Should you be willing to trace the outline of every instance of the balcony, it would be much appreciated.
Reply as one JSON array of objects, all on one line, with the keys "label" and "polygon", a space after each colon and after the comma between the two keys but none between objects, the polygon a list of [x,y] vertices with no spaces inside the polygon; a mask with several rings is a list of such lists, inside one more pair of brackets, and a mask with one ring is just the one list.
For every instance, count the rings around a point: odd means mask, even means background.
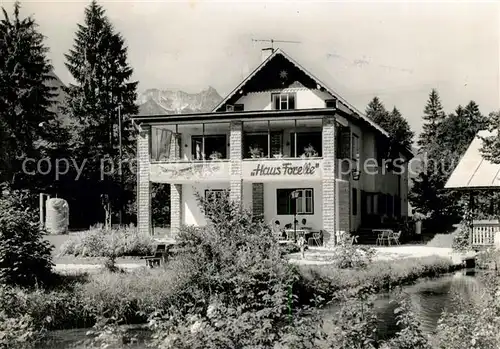
[{"label": "balcony", "polygon": [[219,182],[224,181],[229,181],[230,177],[230,164],[229,160],[220,160],[216,161],[192,161],[188,162],[184,161],[161,163],[151,163],[150,172],[150,179],[152,182],[163,183],[177,183],[175,184],[189,183],[195,181]]}]

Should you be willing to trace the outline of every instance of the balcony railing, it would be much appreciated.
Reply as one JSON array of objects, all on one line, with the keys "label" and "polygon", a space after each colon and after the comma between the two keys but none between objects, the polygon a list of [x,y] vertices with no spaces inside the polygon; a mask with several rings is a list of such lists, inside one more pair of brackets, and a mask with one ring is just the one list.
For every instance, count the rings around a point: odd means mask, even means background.
[{"label": "balcony railing", "polygon": [[152,163],[150,169],[150,177],[152,182],[167,183],[178,183],[191,182],[195,180],[212,181],[225,181],[230,179],[230,164],[229,160],[219,160],[215,161],[178,161],[166,163]]}]

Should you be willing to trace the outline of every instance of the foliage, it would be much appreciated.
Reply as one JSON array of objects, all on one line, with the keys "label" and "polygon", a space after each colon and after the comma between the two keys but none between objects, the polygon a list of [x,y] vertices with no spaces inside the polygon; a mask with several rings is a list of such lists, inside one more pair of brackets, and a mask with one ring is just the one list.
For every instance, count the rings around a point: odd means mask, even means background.
[{"label": "foliage", "polygon": [[454,251],[458,251],[463,252],[468,251],[471,249],[470,240],[471,229],[464,224],[460,224],[456,231],[453,239],[452,248]]},{"label": "foliage", "polygon": [[[268,348],[277,343],[294,343],[300,347],[313,347],[312,341],[316,335],[311,323],[300,319],[297,299],[294,285],[300,277],[296,269],[281,256],[281,250],[269,226],[261,222],[253,220],[251,213],[229,199],[226,192],[222,197],[209,201],[198,194],[199,203],[210,223],[205,227],[196,229],[186,227],[182,228],[178,236],[179,243],[188,251],[179,257],[177,273],[182,273],[185,283],[183,288],[177,290],[177,295],[185,300],[153,316],[151,325],[155,332],[155,344],[161,348],[222,348],[255,347]],[[309,335],[303,338],[294,334],[296,332]],[[294,316],[290,319],[292,308]]]},{"label": "foliage", "polygon": [[57,141],[62,135],[58,121],[51,109],[55,95],[54,88],[50,86],[53,79],[51,73],[52,67],[47,57],[48,48],[44,44],[44,37],[38,30],[35,20],[31,17],[22,18],[20,14],[20,2],[15,2],[12,18],[2,6],[3,18],[0,22],[0,168],[0,183],[6,181],[18,188],[23,187],[28,184],[33,188],[37,182],[24,172],[22,165],[25,159],[41,159],[56,145]]},{"label": "foliage", "polygon": [[[66,176],[71,180],[63,189],[67,197],[75,198],[75,205],[82,201],[94,203],[81,209],[95,222],[102,221],[101,198],[103,194],[109,198],[112,212],[118,212],[134,197],[133,192],[136,185],[135,174],[129,163],[135,156],[134,129],[128,116],[136,114],[139,109],[135,106],[137,82],[130,81],[134,70],[127,63],[127,47],[121,35],[115,31],[104,10],[96,1],[92,1],[85,11],[84,23],[78,25],[73,48],[66,55],[66,66],[76,82],[64,88],[65,98],[62,109],[73,122],[73,137],[70,143],[72,155],[78,165],[85,164],[85,169],[77,181],[73,181],[75,175],[74,170]],[[118,138],[121,133],[123,158],[119,158]],[[121,131],[118,110],[122,120]],[[124,190],[120,186],[123,178]]]},{"label": "foliage", "polygon": [[498,140],[498,133],[500,122],[500,111],[496,111],[489,114],[488,130],[493,133],[491,136],[485,137],[483,139],[483,148],[481,149],[483,157],[488,160],[494,163],[500,163],[500,144]]},{"label": "foliage", "polygon": [[467,300],[457,297],[454,301],[458,306],[456,307],[457,311],[445,313],[440,319],[438,323],[436,341],[436,347],[440,349],[492,349],[500,347],[500,336],[498,330],[500,326],[500,306],[498,300],[498,295],[500,290],[498,278],[492,275],[487,275],[481,291],[479,299],[473,300]]},{"label": "foliage", "polygon": [[102,225],[98,225],[88,231],[82,232],[76,235],[72,235],[60,248],[59,255],[69,255],[85,257],[110,257],[133,256],[145,256],[149,255],[153,252],[155,241],[153,237],[149,235],[139,233],[137,229],[133,226],[119,228],[108,230],[104,229]]},{"label": "foliage", "polygon": [[26,206],[27,198],[26,192],[14,191],[7,191],[0,198],[0,238],[0,283],[15,284],[26,286],[30,286],[40,283],[47,282],[52,275],[51,247],[45,239],[37,221],[36,214]]},{"label": "foliage", "polygon": [[34,348],[35,344],[42,334],[34,328],[32,318],[28,315],[19,315],[15,317],[9,317],[4,311],[0,310],[0,349],[12,349],[10,348],[29,349]]},{"label": "foliage", "polygon": [[436,89],[432,89],[429,95],[427,103],[424,109],[424,114],[421,118],[424,120],[423,131],[420,135],[420,139],[418,141],[418,145],[426,150],[431,146],[436,145],[439,134],[438,128],[443,121],[445,119],[446,115],[443,109],[439,94]]},{"label": "foliage", "polygon": [[333,330],[329,333],[328,340],[332,348],[349,348],[370,349],[378,347],[377,331],[377,319],[373,311],[373,304],[372,300],[364,299],[349,298],[345,299],[335,321]]},{"label": "foliage", "polygon": [[432,349],[428,337],[421,331],[420,324],[416,318],[411,305],[409,295],[401,294],[400,293],[398,301],[399,305],[395,310],[397,324],[400,329],[393,338],[392,338],[384,345],[389,349]]},{"label": "foliage", "polygon": [[414,132],[411,129],[407,121],[395,106],[391,112],[386,110],[382,102],[378,97],[374,97],[373,99],[368,105],[366,109],[366,115],[385,130],[388,132],[391,138],[391,143],[394,147],[396,145],[404,147],[411,147],[413,143]]},{"label": "foliage", "polygon": [[482,115],[476,102],[470,101],[465,107],[465,108],[460,105],[455,109],[455,112],[446,117],[441,123],[438,131],[439,143],[442,146],[446,148],[455,149],[457,154],[463,154],[465,152],[476,135],[478,131],[486,129],[488,126],[488,118]]},{"label": "foliage", "polygon": [[152,217],[153,223],[155,227],[164,227],[170,225],[170,185],[165,183],[152,183],[151,204],[152,213]]},{"label": "foliage", "polygon": [[138,341],[136,337],[130,335],[126,328],[118,325],[119,320],[115,318],[109,318],[99,317],[96,323],[91,330],[87,331],[86,335],[89,337],[81,343],[87,348],[114,349],[123,348],[123,345]]},{"label": "foliage", "polygon": [[383,290],[388,290],[396,286],[412,282],[421,277],[432,277],[449,272],[453,269],[451,260],[447,258],[433,256],[422,258],[408,258],[397,262],[391,261],[375,261],[369,264],[366,268],[358,269],[345,269],[333,268],[329,265],[321,266],[300,266],[301,282],[298,286],[300,294],[305,294],[299,299],[307,300],[307,295],[313,294],[323,299],[342,299],[341,294],[346,290],[355,295],[361,292],[368,290],[375,292]]},{"label": "foliage", "polygon": [[358,246],[354,244],[356,237],[346,233],[340,236],[340,240],[335,248],[333,252],[332,259],[335,263],[334,262],[335,267],[343,269],[350,268],[361,268],[365,267],[372,262],[373,257],[375,254],[375,250],[371,248],[363,246]]}]

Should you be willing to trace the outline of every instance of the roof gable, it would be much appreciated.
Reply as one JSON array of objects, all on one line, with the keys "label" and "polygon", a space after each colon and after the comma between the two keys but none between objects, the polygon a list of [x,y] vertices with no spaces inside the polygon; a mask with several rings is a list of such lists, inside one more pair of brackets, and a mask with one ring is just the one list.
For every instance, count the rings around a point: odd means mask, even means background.
[{"label": "roof gable", "polygon": [[[323,90],[339,101],[339,109],[350,114],[355,118],[360,118],[387,138],[389,136],[386,131],[350,104],[333,90],[319,79],[309,72],[292,58],[280,49],[277,49],[253,71],[232,91],[213,109],[213,112],[224,111],[225,105],[236,101],[243,95],[250,92],[256,92],[259,88],[262,92],[263,83],[269,89],[290,87],[293,83],[298,82],[308,88]],[[286,79],[283,78],[282,71],[286,71],[287,75]]]},{"label": "roof gable", "polygon": [[500,164],[495,164],[483,157],[481,151],[483,144],[483,139],[496,134],[485,130],[479,132],[469,146],[450,176],[445,186],[446,189],[461,188],[461,189],[468,188],[472,189],[475,188],[496,188],[500,187]]}]

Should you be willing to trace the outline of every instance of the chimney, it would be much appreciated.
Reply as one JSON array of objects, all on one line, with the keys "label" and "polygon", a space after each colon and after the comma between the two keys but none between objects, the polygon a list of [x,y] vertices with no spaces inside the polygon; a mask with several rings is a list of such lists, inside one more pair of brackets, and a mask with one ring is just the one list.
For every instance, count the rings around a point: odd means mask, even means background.
[{"label": "chimney", "polygon": [[262,62],[263,62],[274,52],[273,48],[266,48],[262,49]]}]

